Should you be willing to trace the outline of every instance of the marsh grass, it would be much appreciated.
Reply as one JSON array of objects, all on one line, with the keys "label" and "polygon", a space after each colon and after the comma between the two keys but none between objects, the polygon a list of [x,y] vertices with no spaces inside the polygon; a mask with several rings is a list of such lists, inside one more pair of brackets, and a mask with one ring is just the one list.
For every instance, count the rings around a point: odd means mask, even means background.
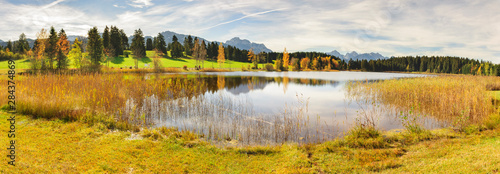
[{"label": "marsh grass", "polygon": [[[113,128],[131,128],[127,124],[143,126],[148,125],[148,118],[137,115],[132,115],[129,117],[113,117],[116,112],[122,112],[120,109],[124,107],[128,99],[133,98],[141,98],[154,95],[163,98],[174,98],[197,95],[202,91],[204,84],[191,79],[179,78],[164,78],[153,76],[149,78],[142,76],[125,76],[122,74],[101,74],[94,73],[90,74],[59,75],[55,74],[32,75],[22,76],[16,82],[17,86],[17,110],[19,113],[31,115],[37,118],[60,119],[70,121],[80,120],[88,122],[103,122]],[[138,102],[139,107],[143,105],[143,102]],[[6,100],[1,103],[7,104]]]},{"label": "marsh grass", "polygon": [[420,128],[411,120],[415,117],[422,117],[431,116],[439,121],[455,127],[456,130],[462,131],[471,124],[482,124],[495,110],[493,97],[488,92],[492,85],[496,84],[500,81],[500,77],[466,76],[458,75],[456,76],[444,76],[417,78],[396,79],[373,82],[369,83],[363,82],[356,82],[349,85],[348,90],[352,95],[364,97],[373,102],[382,104],[388,110],[395,110],[403,113],[399,117],[406,121],[406,127],[412,131],[419,131]]},{"label": "marsh grass", "polygon": [[298,96],[298,102],[289,106],[284,107],[282,112],[278,114],[272,114],[264,115],[255,113],[251,105],[247,100],[234,98],[222,92],[219,92],[213,95],[206,94],[197,96],[190,98],[180,98],[173,100],[159,100],[156,96],[146,97],[143,102],[144,104],[141,108],[136,107],[134,100],[128,100],[123,112],[116,117],[134,117],[131,115],[145,115],[158,126],[171,127],[177,127],[183,130],[190,130],[204,136],[204,139],[219,145],[233,145],[240,146],[270,144],[282,144],[288,142],[308,143],[317,142],[322,142],[333,138],[333,135],[323,132],[318,126],[324,126],[317,120],[310,120],[307,114],[307,106],[308,102]]}]

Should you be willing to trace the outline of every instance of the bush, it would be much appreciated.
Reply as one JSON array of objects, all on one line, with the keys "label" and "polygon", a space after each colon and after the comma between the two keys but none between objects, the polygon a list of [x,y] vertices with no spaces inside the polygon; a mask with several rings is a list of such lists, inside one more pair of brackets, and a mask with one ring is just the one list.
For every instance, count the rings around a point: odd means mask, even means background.
[{"label": "bush", "polygon": [[500,114],[493,114],[486,120],[485,121],[485,125],[487,129],[494,129],[499,127],[500,125]]},{"label": "bush", "polygon": [[273,65],[271,63],[267,63],[264,67],[265,70],[268,71],[273,71],[274,69]]},{"label": "bush", "polygon": [[163,68],[162,65],[161,60],[158,58],[154,58],[153,61],[153,67],[156,72],[161,72],[162,68]]},{"label": "bush", "polygon": [[279,71],[283,70],[283,64],[281,59],[278,59],[274,61],[275,65],[274,63],[275,69],[275,70]]},{"label": "bush", "polygon": [[188,71],[188,69],[187,65],[184,65],[183,68],[185,71]]},{"label": "bush", "polygon": [[387,143],[381,135],[380,131],[376,129],[377,128],[370,126],[366,126],[358,125],[352,129],[349,133],[345,140],[346,140],[346,144],[350,147],[355,148],[373,148],[371,149],[379,148],[383,148],[387,146]]},{"label": "bush", "polygon": [[17,53],[10,52],[4,51],[0,51],[0,61],[7,60],[17,60],[25,58],[25,56],[21,54]]},{"label": "bush", "polygon": [[295,58],[292,58],[291,64],[293,72],[294,71],[300,71],[299,64],[299,59]]},{"label": "bush", "polygon": [[127,58],[129,57],[130,53],[130,51],[124,51],[124,57]]}]

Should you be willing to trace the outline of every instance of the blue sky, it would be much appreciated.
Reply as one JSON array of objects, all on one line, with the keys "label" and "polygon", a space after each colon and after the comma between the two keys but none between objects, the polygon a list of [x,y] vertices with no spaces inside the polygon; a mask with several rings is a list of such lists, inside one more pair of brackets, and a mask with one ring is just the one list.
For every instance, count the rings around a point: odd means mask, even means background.
[{"label": "blue sky", "polygon": [[412,1],[404,0],[293,0],[289,1],[281,0],[172,0],[166,1],[149,0],[0,0],[0,40],[16,40],[23,31],[30,38],[35,38],[38,30],[52,26],[58,29],[64,28],[69,35],[85,35],[91,27],[96,26],[101,30],[107,25],[116,25],[131,35],[135,29],[141,28],[146,35],[155,35],[159,32],[169,30],[179,33],[197,35],[213,41],[225,41],[237,36],[259,43],[263,43],[273,51],[282,51],[285,46],[290,51],[314,50],[328,52],[334,50],[344,53],[353,51],[362,52],[378,52],[385,56],[416,55],[449,55],[482,59],[500,63],[500,12],[500,1],[482,0],[445,0],[441,1],[429,0]]}]

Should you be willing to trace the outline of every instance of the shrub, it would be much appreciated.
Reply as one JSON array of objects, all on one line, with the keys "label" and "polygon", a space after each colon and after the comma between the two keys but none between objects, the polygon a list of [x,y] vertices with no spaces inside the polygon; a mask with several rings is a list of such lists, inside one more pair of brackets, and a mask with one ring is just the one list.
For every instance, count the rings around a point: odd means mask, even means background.
[{"label": "shrub", "polygon": [[273,65],[271,63],[267,63],[264,67],[266,71],[273,71],[274,69]]},{"label": "shrub", "polygon": [[280,71],[283,70],[283,63],[281,59],[277,59],[277,61],[276,59],[274,63],[275,69]]},{"label": "shrub", "polygon": [[377,128],[370,126],[366,126],[358,125],[351,130],[350,129],[349,135],[345,138],[346,143],[349,147],[358,148],[383,148],[387,146],[387,143],[381,135],[380,131],[376,129]]},{"label": "shrub", "polygon": [[310,59],[306,57],[306,58],[301,59],[300,64],[301,68],[304,69],[309,69],[310,63]]},{"label": "shrub", "polygon": [[160,59],[158,58],[154,58],[153,61],[153,67],[156,73],[157,72],[161,72],[163,67]]},{"label": "shrub", "polygon": [[299,63],[299,59],[297,58],[292,58],[291,64],[293,72],[294,71],[300,71]]},{"label": "shrub", "polygon": [[0,49],[0,61],[7,60],[17,60],[25,58],[25,56],[21,54],[17,53],[10,52],[6,51],[1,51]]},{"label": "shrub", "polygon": [[485,119],[485,123],[484,123],[487,129],[494,129],[499,127],[500,125],[500,114],[496,113],[498,114],[494,114],[490,115],[490,116],[486,121]]},{"label": "shrub", "polygon": [[130,51],[124,51],[124,57],[127,58],[129,57],[130,53]]},{"label": "shrub", "polygon": [[185,71],[188,71],[188,69],[187,65],[184,65],[183,68]]}]

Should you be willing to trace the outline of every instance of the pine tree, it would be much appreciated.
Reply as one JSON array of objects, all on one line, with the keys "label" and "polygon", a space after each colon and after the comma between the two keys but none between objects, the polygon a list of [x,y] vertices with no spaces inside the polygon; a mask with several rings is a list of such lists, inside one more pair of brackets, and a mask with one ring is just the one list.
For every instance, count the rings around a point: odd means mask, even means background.
[{"label": "pine tree", "polygon": [[89,30],[88,35],[88,40],[87,47],[89,58],[90,56],[91,64],[92,68],[98,69],[102,61],[103,53],[103,40],[100,36],[97,27],[93,27],[93,28]]},{"label": "pine tree", "polygon": [[63,28],[59,33],[59,39],[57,43],[57,47],[58,51],[56,59],[57,61],[57,68],[60,69],[67,69],[68,66],[67,55],[69,51],[70,45],[69,40],[68,42],[66,34]]},{"label": "pine tree", "polygon": [[177,37],[174,35],[172,39],[172,43],[168,46],[170,46],[171,56],[175,58],[182,57],[183,55],[183,50],[182,46],[178,41]]},{"label": "pine tree", "polygon": [[157,43],[155,44],[155,48],[159,50],[164,54],[167,54],[166,42],[163,35],[160,33],[159,32],[157,38],[156,36],[156,41]]},{"label": "pine tree", "polygon": [[6,51],[7,49],[11,51],[13,50],[13,46],[11,40],[9,40],[7,44]]},{"label": "pine tree", "polygon": [[30,49],[29,44],[27,40],[26,36],[23,32],[19,37],[17,48],[18,52],[23,54],[24,53]]},{"label": "pine tree", "polygon": [[122,44],[122,39],[120,31],[116,26],[111,26],[110,35],[110,49],[114,51],[113,52],[112,56],[115,57],[121,55],[123,55],[124,46]]},{"label": "pine tree", "polygon": [[48,68],[50,69],[54,69],[53,67],[53,63],[58,51],[57,42],[59,39],[57,33],[54,28],[55,27],[51,27],[50,34],[49,36],[46,50],[48,59]]},{"label": "pine tree", "polygon": [[153,50],[153,42],[151,38],[147,38],[146,43],[146,50]]},{"label": "pine tree", "polygon": [[135,59],[135,67],[137,70],[138,66],[138,59],[146,56],[146,50],[144,41],[144,37],[142,32],[141,29],[137,29],[139,30],[135,30],[134,36],[132,42],[131,48],[133,55]]},{"label": "pine tree", "polygon": [[104,50],[109,50],[110,46],[110,34],[108,26],[106,26],[104,31],[102,35],[103,42],[103,46]]},{"label": "pine tree", "polygon": [[192,41],[193,42],[192,38],[190,35],[184,39],[184,45],[183,43],[185,53],[187,54],[185,55],[191,55],[192,53],[193,45]]},{"label": "pine tree", "polygon": [[129,48],[128,38],[126,34],[122,28],[120,31],[121,42],[123,50],[128,50]]}]

